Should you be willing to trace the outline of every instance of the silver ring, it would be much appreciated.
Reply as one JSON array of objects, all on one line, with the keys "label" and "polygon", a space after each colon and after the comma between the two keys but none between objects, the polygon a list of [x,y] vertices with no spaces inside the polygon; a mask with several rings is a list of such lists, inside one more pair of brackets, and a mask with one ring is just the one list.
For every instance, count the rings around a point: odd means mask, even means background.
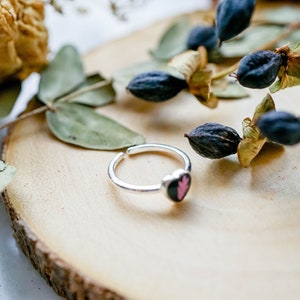
[{"label": "silver ring", "polygon": [[[191,162],[189,158],[186,153],[179,149],[168,145],[151,143],[152,144],[143,144],[135,146],[129,147],[126,152],[122,152],[118,153],[116,157],[112,159],[109,165],[108,169],[108,173],[109,177],[113,183],[119,187],[123,188],[127,190],[139,192],[152,192],[157,191],[164,190],[167,197],[171,200],[175,202],[179,202],[183,200],[189,190],[191,183]],[[165,176],[160,184],[142,186],[144,185],[136,185],[125,182],[116,175],[116,169],[120,162],[128,156],[137,154],[142,153],[148,151],[163,152],[167,152],[171,154],[175,155],[181,159],[184,164],[184,168],[175,170],[173,173]]]}]

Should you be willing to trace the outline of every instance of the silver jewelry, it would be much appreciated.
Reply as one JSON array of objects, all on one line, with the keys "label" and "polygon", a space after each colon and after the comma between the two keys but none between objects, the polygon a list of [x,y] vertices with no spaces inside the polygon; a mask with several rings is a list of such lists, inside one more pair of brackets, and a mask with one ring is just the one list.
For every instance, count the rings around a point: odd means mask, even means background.
[{"label": "silver jewelry", "polygon": [[[151,143],[152,144],[143,144],[135,146],[129,147],[126,152],[122,152],[118,153],[116,157],[110,162],[108,169],[108,174],[112,182],[119,187],[129,190],[139,192],[150,192],[164,190],[167,197],[171,200],[175,202],[179,202],[183,200],[189,190],[191,183],[191,162],[189,158],[186,153],[179,149],[168,145]],[[136,185],[125,182],[117,176],[115,172],[117,167],[120,162],[128,156],[137,154],[148,151],[163,152],[167,152],[180,158],[184,164],[184,168],[175,170],[173,173],[165,176],[160,184],[142,186],[144,185]]]}]

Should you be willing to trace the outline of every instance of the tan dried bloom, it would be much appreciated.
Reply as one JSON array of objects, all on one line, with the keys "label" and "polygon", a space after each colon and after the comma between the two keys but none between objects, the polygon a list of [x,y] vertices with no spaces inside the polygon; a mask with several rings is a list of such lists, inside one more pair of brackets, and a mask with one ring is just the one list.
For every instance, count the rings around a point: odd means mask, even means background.
[{"label": "tan dried bloom", "polygon": [[47,57],[48,47],[47,49],[48,33],[44,23],[44,2],[41,0],[2,0],[0,3],[0,83],[7,79],[24,79],[33,72],[38,71],[47,64]]}]

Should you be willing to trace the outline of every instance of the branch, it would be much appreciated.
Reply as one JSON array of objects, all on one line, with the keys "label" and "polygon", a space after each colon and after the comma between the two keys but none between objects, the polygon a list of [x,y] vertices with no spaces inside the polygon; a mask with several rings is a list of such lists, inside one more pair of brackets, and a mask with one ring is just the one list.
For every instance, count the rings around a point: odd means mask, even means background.
[{"label": "branch", "polygon": [[109,80],[104,80],[88,86],[86,87],[81,88],[65,96],[59,98],[54,102],[65,102],[72,99],[73,98],[79,96],[83,94],[97,89],[105,86],[112,83],[112,79],[107,79]]},{"label": "branch", "polygon": [[31,111],[27,113],[25,113],[21,115],[15,119],[4,124],[0,125],[0,130],[1,130],[14,124],[21,120],[27,119],[28,118],[46,111],[49,109],[50,109],[50,107],[46,105],[45,105]]},{"label": "branch", "polygon": [[28,112],[21,115],[15,119],[4,124],[0,125],[0,130],[1,130],[14,124],[21,120],[23,120],[33,116],[47,111],[48,110],[54,110],[55,108],[55,103],[65,102],[73,98],[81,95],[88,92],[95,90],[104,86],[112,83],[112,79],[108,79],[110,80],[104,80],[80,89],[67,95],[57,99],[55,102],[51,101],[48,102],[48,104],[40,107]]},{"label": "branch", "polygon": [[[256,51],[261,50],[268,50],[275,47],[280,41],[286,38],[290,35],[296,30],[300,28],[300,22],[290,23],[286,28],[281,34],[261,47],[256,50]],[[219,72],[218,72],[212,76],[212,80],[216,80],[226,76],[234,72],[238,67],[239,66],[239,62],[236,63],[223,70]]]}]

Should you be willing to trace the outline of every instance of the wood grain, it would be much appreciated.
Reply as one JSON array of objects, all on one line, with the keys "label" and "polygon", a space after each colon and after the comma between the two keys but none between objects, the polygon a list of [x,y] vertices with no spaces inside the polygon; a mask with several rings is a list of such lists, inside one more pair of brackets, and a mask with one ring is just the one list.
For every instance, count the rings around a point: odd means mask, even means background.
[{"label": "wood grain", "polygon": [[[141,299],[146,300],[251,299],[300,299],[300,192],[299,177],[300,146],[285,148],[266,148],[249,168],[241,168],[235,155],[219,160],[204,159],[193,152],[183,135],[204,122],[213,121],[233,127],[241,133],[241,122],[244,117],[252,115],[255,107],[266,94],[268,90],[254,90],[248,99],[221,101],[217,109],[211,110],[198,103],[193,97],[186,93],[164,103],[152,104],[132,97],[124,90],[124,86],[116,85],[118,96],[115,104],[98,110],[144,135],[148,142],[165,143],[179,147],[189,155],[192,161],[192,173],[193,181],[191,190],[184,202],[174,205],[161,194],[137,194],[118,189],[110,183],[107,174],[107,165],[116,153],[86,150],[64,144],[56,140],[48,130],[43,115],[19,122],[10,132],[3,153],[6,162],[17,167],[17,175],[7,189],[5,195],[6,206],[9,211],[17,240],[25,253],[55,291],[68,299]],[[149,58],[147,53],[170,21],[168,20],[125,38],[100,47],[85,57],[86,72],[98,70],[108,77],[118,69]],[[120,171],[131,183],[156,183],[164,175],[176,168],[176,162],[164,156],[147,156],[134,159]],[[300,114],[299,96],[300,88],[292,88],[274,95],[277,107]]]}]

